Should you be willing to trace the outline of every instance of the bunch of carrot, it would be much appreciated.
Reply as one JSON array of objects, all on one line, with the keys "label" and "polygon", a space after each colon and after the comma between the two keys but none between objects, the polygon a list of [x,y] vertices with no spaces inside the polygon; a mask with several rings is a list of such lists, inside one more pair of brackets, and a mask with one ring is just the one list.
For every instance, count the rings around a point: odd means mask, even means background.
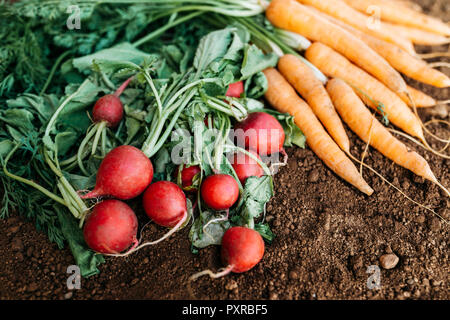
[{"label": "bunch of carrot", "polygon": [[[325,84],[319,80],[305,63],[294,55],[286,54],[280,58],[277,68],[265,69],[265,74],[269,84],[265,97],[275,109],[294,115],[296,123],[306,136],[308,145],[334,172],[367,195],[371,195],[373,191],[357,169],[351,159],[364,164],[350,154],[350,143],[341,120],[364,141],[401,166],[438,185],[450,196],[449,191],[439,183],[426,160],[394,137],[389,129],[379,122],[366,105],[383,115],[386,124],[390,122],[402,130],[404,135],[419,138],[423,147],[445,158],[450,157],[431,148],[425,138],[424,131],[431,134],[419,118],[416,107],[432,107],[439,102],[420,91],[408,86],[400,73],[418,81],[441,88],[450,87],[450,79],[418,56],[414,50],[414,44],[427,45],[439,45],[449,43],[450,26],[419,11],[407,1],[365,0],[272,0],[266,11],[266,17],[275,27],[299,34],[313,42],[305,52],[305,58],[331,79]],[[376,12],[381,20],[367,15]],[[432,135],[440,141],[449,141]]]}]

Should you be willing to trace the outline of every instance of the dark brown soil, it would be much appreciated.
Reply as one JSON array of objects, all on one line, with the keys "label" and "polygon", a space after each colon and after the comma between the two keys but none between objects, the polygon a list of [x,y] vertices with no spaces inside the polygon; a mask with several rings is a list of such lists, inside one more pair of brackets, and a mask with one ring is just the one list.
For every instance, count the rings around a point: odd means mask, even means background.
[{"label": "dark brown soil", "polygon": [[[289,149],[289,164],[281,170],[275,178],[276,195],[267,208],[267,218],[277,236],[272,245],[267,246],[263,260],[252,270],[244,274],[233,274],[221,279],[200,278],[193,285],[194,294],[201,299],[449,299],[449,226],[434,215],[410,202],[371,173],[366,170],[364,176],[376,192],[370,198],[357,191],[335,175],[308,149]],[[147,247],[127,258],[109,258],[106,263],[100,266],[101,274],[81,281],[81,290],[67,290],[67,266],[75,264],[68,248],[61,250],[48,242],[46,236],[36,231],[32,222],[27,222],[16,215],[0,222],[0,299],[190,299],[186,285],[189,275],[207,268],[214,270],[221,268],[218,247],[201,250],[198,255],[191,254],[187,228],[156,247]],[[393,163],[371,148],[365,161],[418,201],[429,206],[450,221],[450,199],[435,186]],[[366,271],[369,265],[380,265],[380,256],[391,251],[401,259],[396,267],[390,270],[381,269],[381,289],[368,290],[367,280],[370,275]],[[450,188],[450,160],[443,160],[405,141],[410,146],[423,154],[443,184]],[[418,1],[429,13],[450,21],[450,2],[443,1]],[[441,100],[450,99],[450,89],[435,89],[410,81],[412,85]],[[445,107],[436,112],[436,108],[419,112],[424,120],[441,117],[449,122],[449,107]],[[352,143],[352,154],[360,155],[365,145],[348,130]],[[145,233],[143,237],[154,239],[165,231],[152,225]],[[448,128],[436,126],[433,131],[441,136],[449,136]],[[447,51],[449,46],[435,47],[434,51]]]}]

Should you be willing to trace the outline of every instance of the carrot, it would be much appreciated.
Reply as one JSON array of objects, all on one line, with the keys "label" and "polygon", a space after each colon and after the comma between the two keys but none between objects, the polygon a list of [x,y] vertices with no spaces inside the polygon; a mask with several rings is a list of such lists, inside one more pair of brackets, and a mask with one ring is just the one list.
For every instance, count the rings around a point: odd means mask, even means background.
[{"label": "carrot", "polygon": [[267,101],[278,111],[291,114],[294,118],[295,122],[307,137],[307,143],[316,155],[331,169],[338,175],[367,195],[371,195],[373,190],[362,177],[352,162],[330,137],[318,120],[307,103],[300,98],[292,87],[282,75],[275,68],[268,68],[264,72],[268,82],[268,89],[265,94]]},{"label": "carrot", "polygon": [[348,84],[339,79],[333,79],[328,82],[326,87],[331,98],[336,108],[343,120],[350,128],[354,132],[365,142],[368,143],[384,155],[399,165],[432,182],[436,182],[436,178],[426,160],[417,153],[408,149],[407,146],[394,137],[370,112]]},{"label": "carrot", "polygon": [[406,7],[419,12],[422,12],[423,10],[421,6],[411,1],[407,0],[389,0],[395,3],[397,5],[404,7]]},{"label": "carrot", "polygon": [[329,16],[326,16],[333,22],[348,30],[350,32],[362,40],[383,57],[397,70],[411,78],[421,82],[441,88],[448,87],[450,86],[450,79],[443,73],[430,67],[426,62],[411,55],[407,52],[388,42],[375,38],[345,24]]},{"label": "carrot", "polygon": [[380,56],[362,41],[351,34],[342,28],[326,20],[295,0],[272,0],[266,11],[266,16],[270,22],[277,27],[298,33],[314,41],[320,41],[328,45],[344,55],[349,59],[359,66],[364,69],[384,83],[395,92],[406,92],[406,84],[400,74],[394,69]]},{"label": "carrot", "polygon": [[350,26],[343,22],[321,12],[320,13],[321,15],[336,24],[342,27],[363,41],[389,62],[392,67],[411,78],[421,82],[441,88],[448,87],[450,86],[450,80],[448,76],[441,72],[429,66],[426,62],[411,55],[402,49],[390,43],[371,36],[361,31]]},{"label": "carrot", "polygon": [[416,54],[414,48],[411,42],[403,37],[391,32],[388,28],[369,28],[368,22],[370,18],[366,15],[361,13],[345,3],[345,2],[333,0],[296,0],[303,4],[312,6],[320,11],[332,16],[339,20],[344,22],[349,25],[353,26],[355,28],[378,38],[394,44],[412,54]]},{"label": "carrot", "polygon": [[342,150],[349,152],[350,143],[341,120],[336,112],[329,96],[321,81],[316,77],[309,67],[304,64],[301,60],[294,56],[287,54],[280,58],[278,64],[278,69],[286,79],[307,102],[313,111]]},{"label": "carrot", "polygon": [[390,22],[418,28],[424,30],[447,36],[450,36],[450,27],[438,19],[429,16],[412,9],[394,3],[394,2],[383,0],[343,0],[348,4],[354,8],[362,12],[367,12],[368,8],[375,5],[381,9],[381,19]]},{"label": "carrot", "polygon": [[418,45],[433,46],[448,44],[450,41],[448,37],[413,27],[400,25],[385,22],[381,24],[385,32],[397,35],[402,38],[410,40],[413,43]]},{"label": "carrot", "polygon": [[391,122],[406,132],[413,136],[419,137],[423,141],[425,141],[420,121],[407,105],[393,92],[388,89],[380,82],[353,64],[344,57],[326,45],[316,42],[311,45],[306,51],[305,55],[307,59],[315,65],[328,76],[342,79],[353,86],[364,102],[373,108],[378,109],[380,105],[374,102],[379,102],[383,104],[384,111]]},{"label": "carrot", "polygon": [[[437,105],[437,101],[435,99],[421,91],[412,87],[408,86],[408,90],[417,107],[423,108],[432,107],[436,105]],[[401,94],[403,95],[399,95],[402,99],[404,102],[408,104],[408,106],[413,107],[410,100],[409,99],[406,94]]]}]

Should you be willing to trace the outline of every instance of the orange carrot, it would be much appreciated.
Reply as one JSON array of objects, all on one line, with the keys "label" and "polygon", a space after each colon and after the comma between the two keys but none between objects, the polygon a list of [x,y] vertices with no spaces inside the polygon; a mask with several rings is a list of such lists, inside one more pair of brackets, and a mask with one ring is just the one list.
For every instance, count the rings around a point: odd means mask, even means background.
[{"label": "orange carrot", "polygon": [[348,4],[354,8],[362,12],[367,12],[368,8],[373,7],[377,7],[381,9],[381,19],[390,22],[410,26],[447,36],[450,36],[450,27],[438,19],[429,16],[412,9],[399,5],[394,2],[383,0],[343,0]]},{"label": "orange carrot", "polygon": [[412,54],[416,54],[414,48],[411,42],[403,37],[391,32],[388,28],[371,28],[368,22],[370,18],[349,6],[345,2],[333,0],[296,0],[305,5],[309,5],[347,24],[352,26],[357,29],[376,37],[394,44]]},{"label": "orange carrot", "polygon": [[321,14],[332,22],[344,28],[363,41],[384,58],[397,70],[411,78],[421,82],[441,88],[448,87],[450,86],[450,80],[448,76],[441,72],[431,67],[424,61],[411,55],[405,51],[392,44],[364,33],[328,15],[321,13]]},{"label": "orange carrot", "polygon": [[299,58],[288,54],[280,58],[278,64],[278,69],[286,79],[308,103],[313,111],[336,142],[344,151],[349,152],[350,143],[341,120],[336,112],[328,94],[322,83],[314,74],[309,67],[304,64]]},{"label": "orange carrot", "polygon": [[424,11],[423,10],[421,6],[411,1],[407,0],[389,0],[395,3],[397,5],[404,7],[420,12]]},{"label": "orange carrot", "polygon": [[266,11],[266,18],[277,27],[301,34],[306,37],[315,41],[320,41],[328,45],[344,55],[353,62],[373,75],[395,92],[406,92],[406,84],[400,74],[394,69],[380,56],[362,41],[351,34],[342,28],[330,22],[301,4],[294,0],[272,0]]},{"label": "orange carrot", "polygon": [[328,82],[326,87],[331,98],[337,110],[344,121],[364,142],[368,143],[388,158],[418,175],[433,182],[437,181],[433,173],[426,160],[417,153],[407,148],[408,147],[394,137],[370,112],[348,84],[339,79],[333,79]]},{"label": "orange carrot", "polygon": [[[421,91],[412,87],[408,86],[408,90],[411,96],[411,97],[416,105],[416,107],[421,108],[433,107],[433,106],[437,105],[437,101],[435,99]],[[413,107],[411,102],[407,95],[406,94],[403,94],[399,95],[402,99],[408,106]]]},{"label": "orange carrot", "polygon": [[413,43],[418,45],[433,46],[448,44],[450,41],[448,37],[420,29],[412,27],[395,24],[384,22],[382,25],[382,29],[387,33],[394,34],[404,39],[408,39]]},{"label": "orange carrot", "polygon": [[307,49],[305,54],[306,58],[328,76],[342,79],[353,86],[366,104],[377,110],[381,106],[375,102],[379,102],[383,104],[384,111],[391,122],[412,136],[418,137],[423,141],[425,141],[420,121],[407,105],[393,92],[391,91],[380,82],[353,64],[344,57],[326,45],[316,42]]},{"label": "orange carrot", "polygon": [[294,116],[294,121],[305,134],[307,143],[316,155],[331,169],[337,174],[364,193],[368,195],[372,194],[373,190],[362,177],[353,163],[330,137],[314,114],[308,104],[299,97],[295,91],[283,76],[275,68],[270,68],[263,71],[268,81],[268,89],[265,94],[267,101],[277,110],[284,113],[288,113]]}]

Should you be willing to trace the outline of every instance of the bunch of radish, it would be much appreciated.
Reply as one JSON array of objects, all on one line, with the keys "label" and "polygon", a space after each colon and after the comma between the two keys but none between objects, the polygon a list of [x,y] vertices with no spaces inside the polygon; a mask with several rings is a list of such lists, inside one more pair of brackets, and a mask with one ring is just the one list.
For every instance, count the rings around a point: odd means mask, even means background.
[{"label": "bunch of radish", "polygon": [[[236,176],[215,172],[202,180],[202,168],[198,165],[186,166],[182,165],[175,170],[174,177],[177,183],[166,181],[159,181],[151,184],[153,177],[153,167],[149,158],[140,150],[132,146],[125,145],[114,148],[103,159],[97,172],[95,189],[80,197],[86,199],[109,197],[96,205],[86,220],[83,231],[86,242],[91,249],[100,253],[113,256],[126,256],[146,246],[158,243],[167,238],[187,224],[189,216],[186,194],[191,195],[196,192],[207,207],[213,211],[225,211],[227,220],[230,209],[238,202],[240,194],[240,185],[244,185],[248,177],[260,177],[266,173],[261,166],[261,157],[277,152],[283,153],[284,131],[280,124],[274,117],[263,112],[252,113],[244,120],[236,125],[245,135],[242,152],[235,152],[232,164]],[[264,253],[264,241],[258,232],[250,228],[236,226],[227,230],[223,236],[221,254],[225,269],[216,274],[208,270],[194,275],[191,281],[206,273],[216,278],[232,272],[245,272],[254,267],[261,259]],[[136,198],[142,194],[142,207],[148,217],[156,224],[170,229],[165,235],[157,240],[140,244],[137,238],[137,217],[131,208],[125,203],[121,201]],[[101,98],[94,108],[94,121],[102,121],[112,125],[117,124],[121,116],[113,117],[116,113],[111,111],[121,104],[117,94]],[[226,95],[232,97],[241,97],[244,90],[243,82],[230,85]]]}]

